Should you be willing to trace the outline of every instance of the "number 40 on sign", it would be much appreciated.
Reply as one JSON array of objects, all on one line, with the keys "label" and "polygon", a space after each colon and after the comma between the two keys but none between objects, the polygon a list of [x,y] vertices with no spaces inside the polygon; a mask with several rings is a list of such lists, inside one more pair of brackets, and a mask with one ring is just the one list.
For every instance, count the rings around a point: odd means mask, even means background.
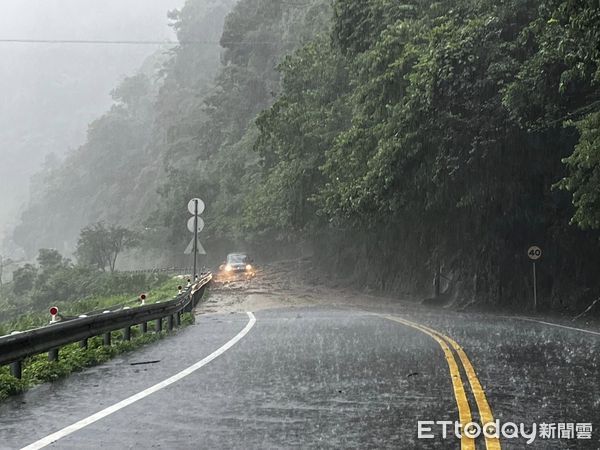
[{"label": "number 40 on sign", "polygon": [[537,311],[537,290],[536,261],[540,259],[542,255],[542,251],[540,247],[536,246],[532,246],[528,248],[527,254],[530,260],[532,260],[533,272],[533,289],[534,311]]}]

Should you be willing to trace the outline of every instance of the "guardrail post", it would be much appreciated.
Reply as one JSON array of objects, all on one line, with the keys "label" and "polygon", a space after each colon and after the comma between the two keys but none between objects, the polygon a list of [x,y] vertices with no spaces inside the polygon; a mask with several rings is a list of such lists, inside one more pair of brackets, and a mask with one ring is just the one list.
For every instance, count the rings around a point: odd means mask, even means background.
[{"label": "guardrail post", "polygon": [[53,361],[58,361],[59,357],[59,348],[53,348],[55,349],[51,349],[48,353],[48,360],[52,362]]},{"label": "guardrail post", "polygon": [[129,326],[125,328],[124,327],[123,334],[123,339],[127,341],[130,341],[131,339],[131,327]]},{"label": "guardrail post", "polygon": [[157,320],[156,318],[156,327],[155,331],[156,333],[160,333],[162,330],[162,318],[158,318]]},{"label": "guardrail post", "polygon": [[141,332],[145,334],[148,330],[148,326],[147,322],[143,322],[140,324],[141,330]]},{"label": "guardrail post", "polygon": [[108,332],[103,335],[103,345],[106,346],[110,346],[111,344],[111,332]]},{"label": "guardrail post", "polygon": [[87,349],[88,347],[88,340],[87,338],[82,340],[79,343],[79,347],[82,349]]},{"label": "guardrail post", "polygon": [[192,312],[194,307],[193,299],[193,295],[190,294],[188,298],[188,302],[185,307],[184,311],[187,312]]},{"label": "guardrail post", "polygon": [[20,361],[15,361],[10,364],[10,372],[12,376],[18,379],[22,379],[22,361],[18,360]]},{"label": "guardrail post", "polygon": [[175,315],[175,324],[178,328],[181,324],[181,313],[179,310]]},{"label": "guardrail post", "polygon": [[169,331],[172,331],[174,327],[174,317],[172,314],[167,317],[167,327]]}]

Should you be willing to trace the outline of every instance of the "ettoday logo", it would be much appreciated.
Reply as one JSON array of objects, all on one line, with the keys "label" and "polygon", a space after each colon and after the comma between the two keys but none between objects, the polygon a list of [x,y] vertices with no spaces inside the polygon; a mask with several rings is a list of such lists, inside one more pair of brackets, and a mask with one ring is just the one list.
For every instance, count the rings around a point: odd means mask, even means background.
[{"label": "ettoday logo", "polygon": [[533,423],[529,425],[521,423],[506,422],[501,424],[499,419],[482,425],[476,422],[469,422],[463,427],[460,422],[452,421],[418,421],[418,439],[433,439],[440,436],[445,440],[453,435],[456,439],[460,439],[464,436],[474,439],[483,436],[487,438],[524,439],[528,445],[539,439],[591,439],[592,433],[592,423]]}]

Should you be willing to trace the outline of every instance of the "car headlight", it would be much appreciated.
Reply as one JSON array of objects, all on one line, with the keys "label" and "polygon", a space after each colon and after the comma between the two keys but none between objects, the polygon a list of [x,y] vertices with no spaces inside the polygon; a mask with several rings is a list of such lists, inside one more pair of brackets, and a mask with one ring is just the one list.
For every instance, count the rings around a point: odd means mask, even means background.
[{"label": "car headlight", "polygon": [[225,271],[230,272],[234,269],[233,268],[231,265],[227,264],[225,267]]},{"label": "car headlight", "polygon": [[249,263],[247,266],[246,264],[246,269],[247,271],[251,271],[252,269],[252,267]]}]

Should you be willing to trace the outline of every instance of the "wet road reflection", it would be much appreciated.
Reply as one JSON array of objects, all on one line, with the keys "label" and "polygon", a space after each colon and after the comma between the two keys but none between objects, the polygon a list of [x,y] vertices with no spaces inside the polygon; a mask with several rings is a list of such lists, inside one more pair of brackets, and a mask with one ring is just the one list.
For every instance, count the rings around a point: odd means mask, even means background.
[{"label": "wet road reflection", "polygon": [[[98,448],[136,448],[140,446],[162,448],[461,448],[459,439],[417,439],[417,421],[457,421],[458,409],[444,352],[433,338],[418,330],[373,314],[392,314],[428,327],[454,339],[469,357],[496,419],[519,423],[590,422],[599,426],[600,386],[600,339],[544,325],[479,314],[464,314],[424,309],[411,304],[384,304],[369,307],[312,305],[258,311],[255,329],[233,348],[195,374],[57,442],[52,448]],[[176,336],[49,386],[45,385],[0,406],[0,448],[18,448],[166,378],[221,346],[244,326],[245,316],[236,312],[200,315],[197,324]],[[574,439],[538,439],[528,446],[523,439],[501,439],[502,448],[599,448],[596,429],[590,442]],[[474,419],[479,417],[476,401],[461,367]],[[149,359],[161,362],[145,367],[130,366],[129,362]],[[482,439],[477,440],[477,448],[486,448]]]}]

